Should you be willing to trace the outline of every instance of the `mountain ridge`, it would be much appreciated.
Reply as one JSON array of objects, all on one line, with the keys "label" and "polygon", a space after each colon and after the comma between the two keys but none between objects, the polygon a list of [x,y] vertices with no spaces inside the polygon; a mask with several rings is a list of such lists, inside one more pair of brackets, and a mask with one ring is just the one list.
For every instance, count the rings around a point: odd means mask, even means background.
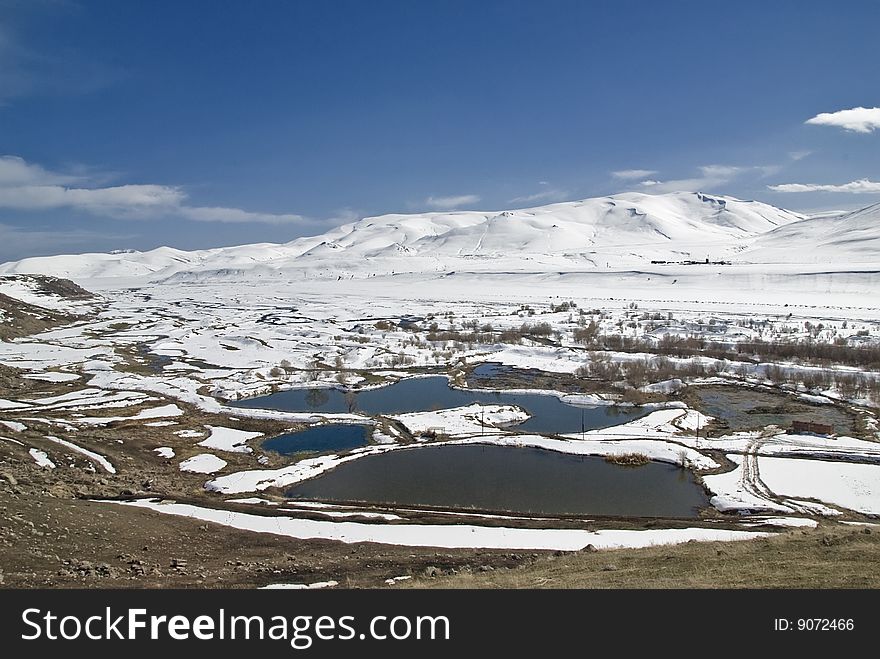
[{"label": "mountain ridge", "polygon": [[550,268],[630,268],[657,260],[736,260],[740,262],[787,262],[806,257],[814,247],[823,258],[874,259],[880,247],[880,203],[846,214],[813,218],[761,202],[703,193],[670,193],[655,195],[633,192],[529,208],[497,211],[460,211],[380,215],[344,224],[317,236],[301,237],[284,244],[264,243],[189,251],[164,246],[145,252],[127,251],[29,258],[0,265],[0,274],[36,273],[78,279],[130,277],[158,281],[260,276],[298,272],[310,276],[361,276],[450,269],[463,259],[491,270],[499,261],[512,268],[519,262]]}]

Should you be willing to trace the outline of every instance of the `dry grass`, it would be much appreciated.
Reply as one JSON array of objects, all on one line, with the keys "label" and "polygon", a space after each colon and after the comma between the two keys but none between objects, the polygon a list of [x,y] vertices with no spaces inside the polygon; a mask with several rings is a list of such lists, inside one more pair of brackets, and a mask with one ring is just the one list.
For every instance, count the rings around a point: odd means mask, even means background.
[{"label": "dry grass", "polygon": [[647,464],[651,461],[649,457],[640,453],[625,453],[627,454],[611,455],[605,455],[605,461],[614,464],[624,466],[641,466]]},{"label": "dry grass", "polygon": [[692,542],[680,545],[594,552],[583,551],[562,556],[547,556],[531,564],[516,568],[451,575],[438,578],[421,578],[401,583],[402,587],[431,588],[707,588],[880,588],[880,572],[876,568],[880,555],[880,532],[859,527],[832,526],[808,531],[791,531],[768,538],[749,541],[703,543]]}]

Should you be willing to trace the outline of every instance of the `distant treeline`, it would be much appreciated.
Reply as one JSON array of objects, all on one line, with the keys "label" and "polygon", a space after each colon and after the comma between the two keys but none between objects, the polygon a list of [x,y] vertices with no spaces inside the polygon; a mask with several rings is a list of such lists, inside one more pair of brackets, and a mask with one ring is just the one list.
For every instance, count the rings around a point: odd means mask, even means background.
[{"label": "distant treeline", "polygon": [[835,339],[831,344],[812,340],[772,342],[759,339],[749,341],[726,344],[710,341],[697,337],[686,337],[665,335],[656,341],[616,334],[591,334],[588,327],[576,329],[574,335],[575,341],[594,348],[624,352],[646,352],[683,358],[699,356],[717,359],[760,361],[785,360],[801,363],[827,366],[832,364],[852,366],[872,370],[880,370],[880,345],[852,345],[842,338]]}]

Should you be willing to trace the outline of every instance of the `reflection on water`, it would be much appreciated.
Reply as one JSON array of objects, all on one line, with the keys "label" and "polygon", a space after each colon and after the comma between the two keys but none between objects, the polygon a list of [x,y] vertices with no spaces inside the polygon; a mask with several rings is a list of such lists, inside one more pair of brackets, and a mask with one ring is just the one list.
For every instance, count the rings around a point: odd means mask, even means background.
[{"label": "reflection on water", "polygon": [[529,412],[533,417],[517,426],[515,430],[540,433],[572,433],[624,423],[644,415],[644,410],[611,406],[582,407],[566,404],[551,395],[512,393],[455,389],[448,386],[447,378],[438,376],[403,380],[389,386],[357,392],[326,388],[296,389],[233,403],[238,407],[272,409],[301,412],[347,413],[356,411],[368,415],[383,415],[443,409],[468,405],[477,402],[486,404],[516,405]]},{"label": "reflection on water", "polygon": [[287,455],[302,452],[325,452],[330,451],[339,452],[366,445],[371,431],[370,427],[362,424],[329,424],[314,427],[301,431],[278,436],[267,440],[261,444],[264,449]]},{"label": "reflection on water", "polygon": [[573,456],[535,448],[516,448],[487,445],[447,446],[400,449],[347,462],[315,478],[298,484],[287,491],[288,497],[456,508],[468,508],[526,513],[657,517],[695,517],[699,508],[708,505],[707,497],[690,472],[668,464],[652,463],[636,468],[621,467],[596,457]]}]

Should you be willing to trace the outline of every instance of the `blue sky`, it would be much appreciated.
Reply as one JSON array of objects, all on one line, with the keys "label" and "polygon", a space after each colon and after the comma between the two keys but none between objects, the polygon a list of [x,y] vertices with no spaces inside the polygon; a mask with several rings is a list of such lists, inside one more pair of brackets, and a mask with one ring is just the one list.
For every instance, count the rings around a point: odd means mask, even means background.
[{"label": "blue sky", "polygon": [[627,191],[701,190],[760,200],[794,209],[856,208],[880,201],[880,88],[878,82],[880,2],[651,2],[327,1],[0,0],[0,261],[44,254],[172,245],[187,249],[264,241],[282,242],[367,215],[461,208],[497,209],[520,207]]}]

